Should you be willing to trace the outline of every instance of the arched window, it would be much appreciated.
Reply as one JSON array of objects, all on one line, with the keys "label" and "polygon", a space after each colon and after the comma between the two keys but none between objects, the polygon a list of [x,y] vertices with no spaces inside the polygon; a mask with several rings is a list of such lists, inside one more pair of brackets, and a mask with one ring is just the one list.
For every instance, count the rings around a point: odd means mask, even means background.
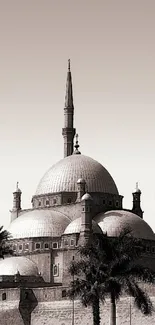
[{"label": "arched window", "polygon": [[2,301],[6,300],[6,293],[4,293],[6,292],[2,293]]},{"label": "arched window", "polygon": [[57,264],[53,265],[53,276],[58,276],[59,272],[59,265],[55,265]]},{"label": "arched window", "polygon": [[116,208],[117,207],[119,206],[119,202],[117,200],[115,204],[116,204]]},{"label": "arched window", "polygon": [[40,243],[36,243],[35,247],[36,249],[40,249],[41,246]]},{"label": "arched window", "polygon": [[44,246],[45,249],[48,249],[49,248],[49,244],[47,243],[45,243]]},{"label": "arched window", "polygon": [[67,294],[66,290],[62,290],[62,297],[66,297],[67,295]]},{"label": "arched window", "polygon": [[71,239],[70,241],[70,245],[73,246],[74,244],[74,239]]},{"label": "arched window", "polygon": [[58,247],[58,243],[56,242],[54,242],[52,246],[54,248],[52,249],[57,249]]},{"label": "arched window", "polygon": [[17,245],[15,243],[13,246],[13,251],[16,251],[17,247]]},{"label": "arched window", "polygon": [[18,247],[20,251],[23,249],[23,245],[21,244],[19,244],[19,247]]}]

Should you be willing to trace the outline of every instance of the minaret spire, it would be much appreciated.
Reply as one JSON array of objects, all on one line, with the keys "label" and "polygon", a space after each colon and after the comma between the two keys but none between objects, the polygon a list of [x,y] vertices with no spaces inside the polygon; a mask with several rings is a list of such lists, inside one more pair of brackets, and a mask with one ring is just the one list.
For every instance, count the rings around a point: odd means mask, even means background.
[{"label": "minaret spire", "polygon": [[64,157],[71,155],[72,155],[73,151],[73,142],[75,134],[75,128],[73,127],[74,121],[74,110],[73,97],[72,82],[72,78],[70,66],[70,58],[68,61],[68,70],[67,74],[66,91],[65,99],[64,116],[64,127],[62,130],[62,134],[64,138]]},{"label": "minaret spire", "polygon": [[68,59],[68,70],[70,73],[70,59]]}]

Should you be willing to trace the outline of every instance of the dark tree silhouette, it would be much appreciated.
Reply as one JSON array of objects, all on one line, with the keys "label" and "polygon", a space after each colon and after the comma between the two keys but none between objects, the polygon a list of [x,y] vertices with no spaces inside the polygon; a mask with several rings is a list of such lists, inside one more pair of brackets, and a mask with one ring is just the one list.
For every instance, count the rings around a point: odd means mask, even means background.
[{"label": "dark tree silhouette", "polygon": [[9,241],[8,241],[11,237],[11,235],[5,230],[3,230],[3,226],[1,226],[0,229],[0,258],[3,258],[8,255],[12,255],[13,253],[11,248],[10,245]]},{"label": "dark tree silhouette", "polygon": [[76,260],[72,261],[69,270],[70,274],[74,276],[74,281],[71,281],[70,288],[68,294],[71,299],[80,298],[85,307],[86,306],[91,305],[93,314],[93,325],[100,325],[100,301],[104,303],[106,296],[110,297],[111,304],[110,321],[110,325],[116,325],[116,302],[124,292],[135,298],[134,299],[136,306],[140,309],[143,314],[148,315],[152,313],[152,303],[147,293],[142,290],[140,283],[154,283],[155,272],[150,269],[143,266],[140,262],[140,260],[144,252],[144,246],[142,241],[133,237],[129,229],[125,229],[117,238],[109,238],[106,234],[96,240],[94,236],[92,244],[88,244],[83,247],[79,247]]}]

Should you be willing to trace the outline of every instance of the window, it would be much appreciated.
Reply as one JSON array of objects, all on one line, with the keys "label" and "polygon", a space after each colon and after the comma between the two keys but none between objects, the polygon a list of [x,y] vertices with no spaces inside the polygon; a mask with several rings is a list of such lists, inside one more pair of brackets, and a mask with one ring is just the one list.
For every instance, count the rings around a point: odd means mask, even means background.
[{"label": "window", "polygon": [[38,206],[41,206],[41,201],[39,201],[38,204]]},{"label": "window", "polygon": [[25,246],[25,250],[28,250],[29,248],[29,243],[26,243]]},{"label": "window", "polygon": [[30,292],[26,291],[24,293],[24,299],[28,299],[29,295],[29,293]]},{"label": "window", "polygon": [[57,264],[53,265],[53,276],[58,276],[59,274],[59,265],[60,264],[56,265]]},{"label": "window", "polygon": [[112,201],[110,199],[109,204],[110,207],[112,205]]},{"label": "window", "polygon": [[119,205],[119,202],[117,200],[116,202],[116,207],[120,206]]},{"label": "window", "polygon": [[71,203],[72,200],[70,199],[72,198],[68,198],[67,203]]},{"label": "window", "polygon": [[74,244],[74,239],[71,239],[70,241],[70,245],[73,246]]},{"label": "window", "polygon": [[49,200],[46,200],[46,205],[49,205]]},{"label": "window", "polygon": [[62,290],[62,297],[66,297],[67,295],[67,294],[66,290]]},{"label": "window", "polygon": [[56,199],[54,197],[53,202],[53,204],[56,204]]},{"label": "window", "polygon": [[104,206],[105,204],[105,200],[104,198],[102,202],[103,204]]},{"label": "window", "polygon": [[23,249],[23,245],[21,244],[19,244],[19,248],[18,246],[19,250],[21,250]]},{"label": "window", "polygon": [[45,243],[44,246],[45,249],[48,249],[49,248],[49,244],[47,243]]},{"label": "window", "polygon": [[148,246],[146,246],[146,251],[149,252],[150,252],[150,247]]},{"label": "window", "polygon": [[36,243],[35,247],[36,249],[40,249],[41,246],[40,243]]},{"label": "window", "polygon": [[4,293],[6,292],[2,293],[2,301],[6,300],[6,293]]},{"label": "window", "polygon": [[68,241],[67,238],[64,242],[65,245],[68,245]]},{"label": "window", "polygon": [[56,242],[54,242],[52,246],[54,248],[52,249],[57,249],[58,247],[58,243]]},{"label": "window", "polygon": [[13,247],[14,252],[17,248],[17,245],[15,243],[13,246]]},{"label": "window", "polygon": [[155,253],[155,247],[153,245],[152,249],[152,253]]}]

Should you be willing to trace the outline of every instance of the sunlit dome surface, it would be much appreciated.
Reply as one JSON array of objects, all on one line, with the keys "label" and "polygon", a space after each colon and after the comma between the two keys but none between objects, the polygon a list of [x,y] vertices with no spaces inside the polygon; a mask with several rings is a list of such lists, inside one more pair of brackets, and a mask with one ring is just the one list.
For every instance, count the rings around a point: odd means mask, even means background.
[{"label": "sunlit dome surface", "polygon": [[[65,230],[64,233],[66,235],[77,233],[80,233],[81,227],[81,217],[80,217],[76,219],[69,224]],[[98,224],[97,224],[93,219],[92,224],[93,233],[97,233],[102,234],[102,231]]]},{"label": "sunlit dome surface", "polygon": [[80,154],[78,155],[72,155],[65,158],[61,160],[50,168],[45,174],[41,180],[37,188],[35,195],[38,195],[50,193],[54,193],[66,191],[69,192],[77,192],[77,181],[81,178],[85,180],[87,187],[88,192],[100,192],[105,193],[118,194],[117,188],[113,179],[107,170],[99,163],[93,159],[89,157]]},{"label": "sunlit dome surface", "polygon": [[20,275],[31,276],[37,276],[39,275],[37,266],[36,265],[36,264],[29,259],[21,256],[19,257],[8,257],[0,260],[0,275],[14,275],[18,273],[19,271]]},{"label": "sunlit dome surface", "polygon": [[110,211],[96,215],[94,219],[98,224],[104,233],[107,232],[107,235],[110,236],[117,237],[123,229],[128,228],[130,228],[134,237],[139,238],[153,240],[155,240],[155,236],[150,226],[142,219],[133,213],[128,211],[122,210],[113,210],[115,211]]},{"label": "sunlit dome surface", "polygon": [[9,233],[11,234],[13,239],[18,238],[23,238],[44,237],[58,237],[62,235],[65,229],[70,222],[71,220],[66,216],[59,212],[53,210],[43,209],[37,209],[39,210],[35,210],[29,211],[24,213],[13,221],[10,225],[8,229]]}]

